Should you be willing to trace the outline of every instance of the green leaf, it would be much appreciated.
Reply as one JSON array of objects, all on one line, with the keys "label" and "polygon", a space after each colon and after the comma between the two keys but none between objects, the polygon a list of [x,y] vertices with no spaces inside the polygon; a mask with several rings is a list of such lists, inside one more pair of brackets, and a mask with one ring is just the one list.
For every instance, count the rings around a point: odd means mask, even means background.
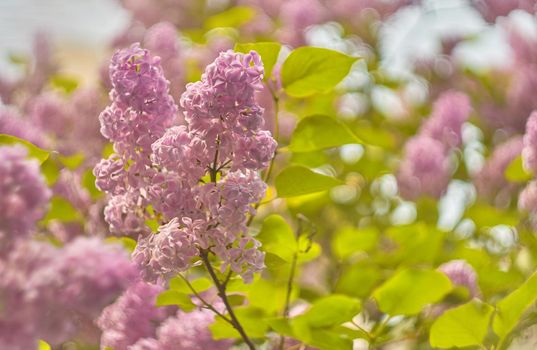
[{"label": "green leaf", "polygon": [[364,298],[370,295],[373,289],[382,278],[382,274],[379,268],[376,265],[370,266],[364,263],[356,264],[344,268],[336,285],[336,292],[360,298]]},{"label": "green leaf", "polygon": [[51,350],[51,346],[46,342],[43,340],[39,340],[38,345],[38,349],[36,350]]},{"label": "green leaf", "polygon": [[339,180],[332,177],[316,173],[309,169],[301,166],[290,166],[282,171],[275,179],[275,184],[279,198],[285,198],[303,195],[327,190],[343,183]]},{"label": "green leaf", "polygon": [[71,203],[62,197],[54,196],[50,202],[50,208],[47,214],[43,220],[44,223],[47,223],[52,220],[57,220],[63,222],[70,222],[82,220],[81,219],[80,213],[73,207]]},{"label": "green leaf", "polygon": [[4,134],[0,134],[0,145],[5,145],[20,144],[26,147],[29,157],[36,158],[39,162],[39,164],[42,164],[49,158],[50,152],[42,149],[26,140],[10,135]]},{"label": "green leaf", "polygon": [[192,301],[188,294],[183,293],[173,290],[166,290],[158,295],[156,299],[156,306],[164,306],[175,305],[179,306],[183,310],[188,312],[193,310],[197,307]]},{"label": "green leaf", "polygon": [[472,219],[478,228],[485,227],[491,227],[503,224],[503,225],[516,226],[519,222],[520,219],[518,214],[516,211],[502,210],[495,207],[491,205],[484,203],[476,203],[475,205],[468,209],[467,213],[468,217]]},{"label": "green leaf", "polygon": [[59,177],[60,173],[60,169],[58,165],[58,163],[54,158],[56,157],[51,156],[41,164],[41,171],[46,180],[47,184],[51,186],[55,183]]},{"label": "green leaf", "polygon": [[335,255],[340,259],[345,259],[358,252],[371,250],[376,246],[379,234],[378,229],[372,227],[360,229],[352,227],[346,227],[336,232],[332,242],[332,249]]},{"label": "green leaf", "polygon": [[69,76],[61,74],[57,74],[53,76],[52,76],[50,81],[52,86],[63,91],[68,94],[72,93],[77,88],[79,84],[76,78]]},{"label": "green leaf", "polygon": [[344,124],[333,118],[327,116],[315,115],[302,119],[298,124],[293,134],[289,147],[292,152],[308,152],[328,148],[336,147],[353,143],[360,143],[360,141]]},{"label": "green leaf", "polygon": [[[190,294],[194,294],[190,288],[187,284],[182,277],[175,277],[170,279],[169,283],[170,289],[183,293]],[[212,282],[208,279],[204,277],[200,277],[189,281],[190,284],[195,291],[199,293],[203,292],[207,290],[213,286]]]},{"label": "green leaf", "polygon": [[277,214],[273,214],[264,219],[260,232],[256,237],[262,244],[261,250],[276,255],[287,262],[291,262],[295,253],[297,252],[297,244],[294,233],[283,217]]},{"label": "green leaf", "polygon": [[90,194],[93,199],[97,199],[103,195],[103,193],[98,190],[95,185],[96,178],[93,174],[92,169],[88,169],[83,173],[82,180],[82,185]]},{"label": "green leaf", "polygon": [[255,11],[253,8],[244,6],[236,6],[227,10],[212,16],[208,18],[205,22],[205,29],[212,29],[222,27],[226,27],[237,28],[253,19],[255,15]]},{"label": "green leaf", "polygon": [[311,308],[303,314],[295,318],[296,320],[300,320],[307,323],[308,326],[314,328],[324,328],[339,325],[350,320],[360,312],[361,308],[361,304],[359,300],[343,295],[334,294],[320,299],[314,302]]},{"label": "green leaf", "polygon": [[508,181],[515,182],[524,182],[528,181],[532,179],[533,175],[525,171],[523,165],[522,156],[518,156],[509,164],[504,173],[505,177]]},{"label": "green leaf", "polygon": [[[263,320],[263,313],[261,309],[250,307],[238,307],[234,309],[235,314],[249,337],[254,338],[264,338],[268,327],[267,323]],[[240,339],[240,334],[227,322],[220,317],[216,317],[215,322],[209,326],[214,339],[216,340],[233,338]]]},{"label": "green leaf", "polygon": [[382,285],[374,291],[373,296],[376,300],[381,311],[391,315],[414,315],[419,313],[426,305],[434,303],[440,300],[451,291],[452,287],[450,280],[442,273],[437,271],[431,270],[406,269],[398,272]]},{"label": "green leaf", "polygon": [[339,52],[323,48],[309,47],[300,47],[292,52],[285,61],[282,68],[282,82],[285,92],[289,95],[295,97],[304,97],[319,93],[326,93],[333,89],[349,72],[351,67],[357,58],[348,56]]},{"label": "green leaf", "polygon": [[494,310],[492,306],[481,302],[477,300],[473,300],[465,304],[446,311],[433,323],[430,333],[430,343],[432,347],[439,348],[466,347],[480,345],[487,334],[489,325],[490,318]]},{"label": "green leaf", "polygon": [[76,170],[83,162],[85,158],[84,154],[80,153],[78,153],[71,156],[61,156],[61,154],[58,158],[63,165],[67,168],[71,170]]},{"label": "green leaf", "polygon": [[237,43],[234,48],[235,52],[248,53],[253,50],[257,52],[260,56],[262,60],[264,68],[264,81],[270,78],[272,74],[273,67],[277,61],[281,46],[279,43],[273,42],[257,42],[255,43]]},{"label": "green leaf", "polygon": [[495,333],[499,335],[503,340],[513,329],[517,324],[526,310],[537,300],[537,273],[534,273],[523,284],[512,292],[499,302],[496,306],[497,311],[493,321],[493,328]]},{"label": "green leaf", "polygon": [[160,226],[159,222],[155,219],[146,219],[144,222],[146,226],[150,228],[152,230],[150,231],[154,233],[158,232],[158,230]]}]

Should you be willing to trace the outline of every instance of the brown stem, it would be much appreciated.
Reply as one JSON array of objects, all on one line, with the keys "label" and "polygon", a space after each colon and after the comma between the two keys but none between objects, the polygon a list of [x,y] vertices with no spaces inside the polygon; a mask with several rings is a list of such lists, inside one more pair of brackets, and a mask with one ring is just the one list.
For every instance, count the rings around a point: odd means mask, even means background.
[{"label": "brown stem", "polygon": [[201,250],[200,255],[204,264],[216,287],[218,291],[218,294],[223,302],[230,317],[232,326],[236,329],[250,350],[255,350],[255,346],[249,338],[243,328],[236,316],[231,306],[227,297],[226,290],[225,286],[221,283],[216,274],[209,260],[207,250]]},{"label": "brown stem", "polygon": [[203,298],[194,288],[190,282],[186,277],[181,274],[178,275],[185,281],[185,282],[189,288],[197,298],[201,301],[204,306],[229,323],[232,324],[231,320],[221,313]]}]

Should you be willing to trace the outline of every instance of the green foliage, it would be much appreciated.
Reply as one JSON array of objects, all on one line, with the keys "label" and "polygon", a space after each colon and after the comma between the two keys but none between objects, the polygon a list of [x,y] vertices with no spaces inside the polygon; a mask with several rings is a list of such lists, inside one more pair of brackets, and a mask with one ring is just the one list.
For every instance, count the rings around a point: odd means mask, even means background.
[{"label": "green foliage", "polygon": [[488,331],[491,316],[494,310],[493,307],[477,300],[472,300],[470,302],[444,312],[434,323],[431,328],[430,335],[430,341],[432,347],[439,348],[465,347],[481,345]]},{"label": "green foliage", "polygon": [[371,227],[363,229],[359,229],[351,227],[346,227],[338,231],[334,236],[332,243],[332,248],[334,255],[340,259],[345,259],[357,253],[370,250],[374,248],[378,242],[379,234],[378,229]]},{"label": "green foliage", "polygon": [[537,300],[537,273],[534,273],[523,284],[509,294],[496,305],[497,310],[493,322],[493,328],[495,333],[500,336],[501,339],[505,338],[514,328],[518,323],[526,310]]},{"label": "green foliage", "polygon": [[66,222],[81,221],[82,217],[80,213],[73,207],[71,203],[64,198],[59,196],[53,196],[50,202],[50,208],[48,212],[43,220],[43,223],[47,223],[52,220],[57,220],[61,222]]},{"label": "green foliage", "polygon": [[64,156],[60,155],[58,158],[61,163],[68,169],[73,170],[75,170],[81,166],[85,159],[85,158],[84,154],[80,153],[79,153],[69,156]]},{"label": "green foliage", "polygon": [[53,76],[52,76],[50,80],[51,85],[55,88],[64,92],[65,93],[69,94],[76,90],[79,84],[76,78],[67,75],[61,74],[57,74]]},{"label": "green foliage", "polygon": [[341,184],[341,181],[335,178],[317,173],[305,167],[299,166],[291,166],[284,169],[275,179],[275,184],[279,197],[285,198],[303,195],[327,190],[333,187]]},{"label": "green foliage", "polygon": [[229,27],[233,28],[238,27],[249,22],[255,16],[255,12],[253,8],[244,6],[236,6],[212,16],[206,19],[205,24],[205,29],[213,29],[221,27]]},{"label": "green foliage", "polygon": [[414,315],[419,313],[426,306],[442,299],[452,288],[451,282],[443,273],[432,270],[404,269],[398,272],[382,285],[374,291],[373,296],[376,300],[380,310],[390,315]]},{"label": "green foliage", "polygon": [[27,148],[29,158],[30,157],[38,160],[41,165],[49,158],[50,152],[42,149],[34,145],[28,141],[21,139],[11,135],[0,134],[0,145],[6,145],[19,144]]},{"label": "green foliage", "polygon": [[326,93],[333,89],[349,72],[353,64],[358,58],[348,56],[339,52],[323,48],[307,47],[301,47],[294,50],[285,61],[282,68],[282,83],[285,91],[289,96],[298,97],[304,97],[319,93]]},{"label": "green foliage", "polygon": [[190,296],[188,294],[184,293],[174,290],[167,290],[160,293],[157,297],[156,302],[156,306],[164,306],[175,305],[179,307],[183,310],[188,312],[193,310],[197,307],[192,301]]},{"label": "green foliage", "polygon": [[38,345],[38,349],[36,350],[51,350],[51,346],[46,342],[43,340],[39,340]]},{"label": "green foliage", "polygon": [[300,322],[306,324],[312,328],[324,328],[342,324],[343,323],[351,320],[354,316],[358,314],[361,308],[361,304],[359,300],[343,295],[335,294],[319,299],[303,314],[294,318],[294,322]]},{"label": "green foliage", "polygon": [[293,134],[289,147],[292,152],[307,152],[344,145],[352,143],[360,143],[360,141],[344,124],[333,118],[327,116],[315,115],[303,119],[299,122]]},{"label": "green foliage", "polygon": [[234,50],[238,52],[247,53],[253,50],[257,52],[260,56],[263,62],[264,70],[264,79],[265,81],[271,78],[273,68],[277,61],[281,46],[279,43],[273,42],[258,42],[254,43],[236,43]]},{"label": "green foliage", "polygon": [[[253,338],[263,338],[268,328],[268,324],[262,319],[263,315],[263,311],[257,308],[247,306],[245,307],[238,307],[234,308],[236,316],[248,335]],[[215,322],[209,326],[214,339],[227,339],[232,338],[239,339],[241,338],[237,330],[230,325],[230,324],[220,317],[216,317]]]},{"label": "green foliage", "polygon": [[292,261],[294,255],[297,251],[298,248],[295,236],[291,228],[283,218],[279,215],[269,215],[264,221],[260,232],[256,237],[262,244],[262,249],[266,252],[275,255],[289,263]]},{"label": "green foliage", "polygon": [[522,156],[518,156],[510,163],[506,169],[504,174],[506,179],[512,182],[524,182],[528,181],[532,179],[533,175],[525,171],[523,165]]}]

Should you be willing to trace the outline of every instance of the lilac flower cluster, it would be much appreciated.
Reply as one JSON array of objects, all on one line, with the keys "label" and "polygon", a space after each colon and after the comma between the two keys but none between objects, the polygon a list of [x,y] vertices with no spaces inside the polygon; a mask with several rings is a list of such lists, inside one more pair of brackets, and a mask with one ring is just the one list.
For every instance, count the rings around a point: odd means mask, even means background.
[{"label": "lilac flower cluster", "polygon": [[39,171],[39,163],[35,160],[27,159],[27,151],[22,145],[0,147],[0,257],[16,241],[27,237],[33,230],[37,221],[44,215],[51,193]]},{"label": "lilac flower cluster", "polygon": [[448,91],[441,95],[434,103],[432,113],[428,120],[424,123],[418,135],[409,140],[405,147],[405,156],[400,166],[397,178],[401,195],[407,199],[415,199],[423,195],[427,195],[437,198],[441,196],[447,187],[450,177],[449,153],[454,148],[460,145],[461,141],[462,124],[468,119],[471,110],[470,102],[467,96],[461,93]]},{"label": "lilac flower cluster", "polygon": [[188,313],[179,311],[174,307],[157,307],[155,303],[157,295],[165,289],[159,285],[150,284],[143,282],[134,284],[113,304],[105,308],[97,323],[102,332],[101,341],[101,347],[108,347],[118,350],[147,350],[200,349],[229,349],[231,342],[227,340],[221,341],[214,341],[208,327],[214,321],[214,315],[211,311],[204,309],[197,309]]},{"label": "lilac flower cluster", "polygon": [[118,350],[125,350],[142,338],[151,338],[155,336],[157,325],[164,321],[168,316],[168,309],[156,306],[156,298],[158,294],[164,290],[162,286],[150,284],[141,281],[132,285],[117,299],[115,303],[105,308],[97,321],[97,325],[102,330],[101,341],[101,347],[108,347]]},{"label": "lilac flower cluster", "polygon": [[[133,259],[144,268],[146,280],[152,280],[187,269],[201,250],[210,251],[220,258],[223,270],[229,267],[247,280],[263,266],[263,254],[257,249],[259,243],[246,234],[247,215],[255,213],[252,205],[262,199],[266,187],[257,172],[267,167],[274,154],[276,143],[268,131],[263,130],[263,110],[256,102],[255,95],[262,87],[263,68],[259,55],[253,51],[248,54],[224,52],[208,67],[199,82],[188,84],[180,102],[187,125],[171,126],[177,108],[168,94],[167,85],[157,59],[151,57],[148,51],[135,46],[115,53],[111,66],[111,80],[114,88],[110,95],[113,102],[100,116],[103,135],[113,141],[116,154],[98,164],[94,172],[97,178],[97,186],[112,195],[104,214],[113,233],[139,236]],[[162,224],[157,234],[151,234],[145,224],[146,219],[153,219]]]},{"label": "lilac flower cluster", "polygon": [[96,238],[79,238],[61,248],[57,248],[47,243],[29,240],[18,242],[6,257],[0,261],[0,304],[4,306],[0,311],[0,349],[23,350],[36,348],[37,340],[42,338],[54,346],[73,338],[82,328],[89,327],[105,306],[112,302],[129,285],[138,277],[138,271],[121,246],[107,244]]}]

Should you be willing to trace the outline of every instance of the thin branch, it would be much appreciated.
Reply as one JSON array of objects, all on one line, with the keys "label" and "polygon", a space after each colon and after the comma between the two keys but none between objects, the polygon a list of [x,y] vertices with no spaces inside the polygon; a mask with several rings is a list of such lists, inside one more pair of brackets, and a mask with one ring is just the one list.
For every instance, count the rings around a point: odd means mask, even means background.
[{"label": "thin branch", "polygon": [[209,260],[207,250],[201,250],[200,255],[204,264],[216,287],[219,295],[224,304],[232,322],[232,326],[238,331],[241,336],[243,340],[250,350],[255,350],[255,346],[249,338],[243,328],[236,316],[228,300],[226,292],[225,287],[222,283],[218,278]]},{"label": "thin branch", "polygon": [[179,274],[179,275],[185,282],[194,295],[200,300],[205,307],[213,312],[229,323],[233,325],[232,321],[227,317],[221,313],[203,298],[194,288],[190,282],[186,277],[181,274]]}]

